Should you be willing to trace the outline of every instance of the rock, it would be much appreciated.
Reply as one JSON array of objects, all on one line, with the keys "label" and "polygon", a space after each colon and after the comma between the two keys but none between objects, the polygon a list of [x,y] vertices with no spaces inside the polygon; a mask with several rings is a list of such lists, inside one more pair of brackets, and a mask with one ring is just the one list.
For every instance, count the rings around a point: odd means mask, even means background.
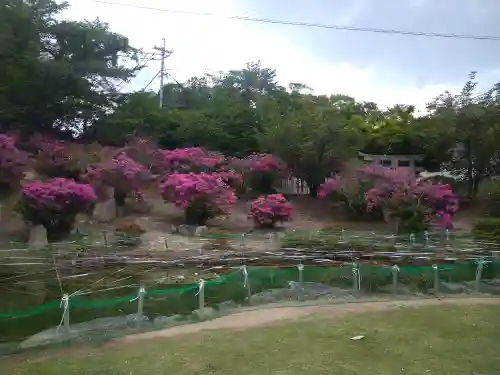
[{"label": "rock", "polygon": [[[413,294],[411,290],[406,286],[401,284],[397,284],[395,293],[399,295],[411,295]],[[378,288],[381,293],[386,293],[391,294],[389,293],[394,293],[394,290],[393,285],[383,285]]]},{"label": "rock", "polygon": [[383,219],[385,223],[390,223],[391,221],[391,216],[392,212],[387,208],[385,207],[382,209]]},{"label": "rock", "polygon": [[439,287],[439,291],[442,293],[449,294],[457,294],[466,293],[467,289],[465,285],[461,284],[444,282],[441,282]]},{"label": "rock", "polygon": [[74,226],[72,232],[75,233],[88,233],[89,231],[89,219],[86,215],[80,214],[79,213],[76,217]]},{"label": "rock", "polygon": [[108,200],[101,202],[96,203],[93,214],[97,221],[102,222],[109,222],[115,219],[116,215],[116,205],[114,199],[108,199]]},{"label": "rock", "polygon": [[195,231],[195,235],[198,236],[202,236],[206,234],[208,230],[207,226],[198,226]]},{"label": "rock", "polygon": [[44,226],[39,225],[34,227],[30,229],[29,236],[28,244],[30,248],[37,249],[41,249],[47,246],[48,244],[47,235],[47,231]]},{"label": "rock", "polygon": [[135,199],[131,199],[127,204],[131,212],[136,213],[144,214],[148,214],[150,213],[152,209],[152,205],[151,203],[144,200],[138,201]]},{"label": "rock", "polygon": [[9,343],[0,343],[0,355],[5,355],[13,353],[17,350],[17,343],[13,342]]},{"label": "rock", "polygon": [[174,324],[178,322],[184,318],[180,315],[176,315],[172,316],[159,316],[153,319],[153,326],[157,327],[161,327]]},{"label": "rock", "polygon": [[196,232],[197,227],[196,226],[186,225],[180,225],[178,228],[179,235],[180,234],[184,236],[189,237],[193,236]]},{"label": "rock", "polygon": [[[99,318],[86,322],[74,324],[70,326],[71,331],[69,337],[65,331],[63,326],[59,328],[55,327],[45,330],[36,334],[21,342],[19,346],[21,349],[32,348],[37,346],[58,343],[70,340],[78,340],[85,341],[89,339],[89,336],[105,336],[111,332],[127,328],[135,328],[138,320],[137,314],[131,314],[129,315],[113,317]],[[146,316],[142,316],[143,322],[151,324]]]},{"label": "rock", "polygon": [[214,243],[210,242],[206,242],[201,245],[201,250],[208,250],[208,251],[212,250],[216,250],[216,247]]},{"label": "rock", "polygon": [[217,310],[224,312],[228,310],[236,309],[240,307],[240,305],[233,301],[226,301],[217,305]]},{"label": "rock", "polygon": [[190,316],[196,320],[204,320],[213,318],[217,315],[217,311],[214,309],[210,307],[204,307],[203,312],[202,312],[198,309],[193,311],[192,315]]},{"label": "rock", "polygon": [[37,179],[38,179],[38,177],[34,171],[27,171],[25,172],[24,173],[24,180],[27,181],[33,181]]},{"label": "rock", "polygon": [[[491,280],[482,280],[480,283],[479,288],[479,292],[484,293],[495,295],[500,295],[500,280],[498,279],[495,279]],[[475,281],[471,281],[466,283],[469,287],[470,290],[475,290]]]},{"label": "rock", "polygon": [[281,245],[280,236],[278,232],[274,232],[269,235],[269,246],[270,246],[269,250],[273,251],[277,251],[281,249]]},{"label": "rock", "polygon": [[255,294],[250,297],[250,305],[261,305],[270,303],[283,301],[290,300],[297,300],[297,292],[293,290],[289,289],[269,289],[271,290],[264,291],[260,293]]},{"label": "rock", "polygon": [[126,212],[126,207],[124,206],[116,206],[116,215],[117,217],[121,217],[125,216]]},{"label": "rock", "polygon": [[326,296],[339,296],[348,294],[350,291],[341,288],[323,284],[319,283],[309,282],[303,282],[301,285],[299,282],[291,281],[289,283],[289,287],[292,291],[299,292],[302,298],[314,299]]}]

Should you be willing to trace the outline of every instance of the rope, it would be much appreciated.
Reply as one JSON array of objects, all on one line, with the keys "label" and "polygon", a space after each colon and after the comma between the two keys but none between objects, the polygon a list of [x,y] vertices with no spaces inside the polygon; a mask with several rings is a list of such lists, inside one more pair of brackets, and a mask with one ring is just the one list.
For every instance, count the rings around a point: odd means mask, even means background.
[{"label": "rope", "polygon": [[242,273],[244,278],[244,287],[246,288],[248,284],[248,272],[246,264],[245,266],[244,264],[241,268]]},{"label": "rope", "polygon": [[69,308],[69,300],[70,296],[68,294],[64,294],[61,299],[60,307],[64,308],[63,309],[62,317],[58,326],[56,329],[56,333],[58,333],[60,328],[62,325],[63,324],[66,313]]},{"label": "rope", "polygon": [[199,282],[199,289],[197,293],[194,295],[197,296],[204,290],[205,285],[205,281],[204,279],[200,279]]}]

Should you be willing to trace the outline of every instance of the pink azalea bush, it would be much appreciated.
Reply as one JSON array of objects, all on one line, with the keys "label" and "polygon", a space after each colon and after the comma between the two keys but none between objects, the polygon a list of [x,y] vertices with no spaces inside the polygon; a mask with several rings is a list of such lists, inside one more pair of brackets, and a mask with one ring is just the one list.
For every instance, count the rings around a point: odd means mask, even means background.
[{"label": "pink azalea bush", "polygon": [[251,202],[249,217],[253,220],[256,226],[263,227],[274,227],[277,222],[281,222],[281,223],[292,220],[293,207],[282,194],[273,194],[272,195],[260,196]]},{"label": "pink azalea bush", "polygon": [[223,164],[225,160],[223,156],[212,154],[201,148],[197,147],[192,147],[190,148],[181,148],[170,150],[161,150],[162,156],[160,163],[160,168],[167,173],[172,173],[176,172],[181,173],[186,173],[211,172],[217,170],[219,166]]},{"label": "pink azalea bush", "polygon": [[30,142],[35,151],[35,170],[41,175],[52,178],[57,177],[71,178],[79,181],[82,177],[88,165],[99,160],[99,156],[97,152],[88,148],[95,148],[97,144],[89,145],[83,145],[71,142],[57,140],[42,136],[33,136]]},{"label": "pink azalea bush", "polygon": [[135,137],[123,148],[118,151],[116,156],[123,154],[142,165],[153,173],[162,173],[163,159],[163,150],[159,149],[156,143],[151,138],[141,137]]},{"label": "pink azalea bush", "polygon": [[208,219],[221,215],[228,215],[236,203],[236,196],[234,190],[224,183],[219,174],[201,173],[174,173],[168,176],[160,185],[160,189],[163,199],[174,204],[185,211],[186,223],[192,225],[204,225]]},{"label": "pink azalea bush", "polygon": [[335,202],[342,202],[348,216],[353,219],[380,219],[383,215],[375,208],[369,210],[366,202],[365,195],[373,186],[373,182],[369,177],[364,174],[362,169],[357,169],[328,179],[320,187],[318,193],[318,197],[322,199],[327,198]]},{"label": "pink azalea bush", "polygon": [[55,178],[45,182],[39,181],[35,181],[24,185],[18,208],[24,220],[34,225],[43,225],[47,230],[48,238],[52,240],[61,238],[67,235],[72,228],[77,214],[90,210],[97,199],[97,197],[91,185],[78,183],[71,179],[59,178]]},{"label": "pink azalea bush", "polygon": [[4,134],[0,134],[0,183],[10,189],[11,188],[18,185],[24,176],[24,169],[28,162],[28,155],[24,152],[18,149],[16,145],[16,140],[14,137]]},{"label": "pink azalea bush", "polygon": [[110,160],[88,168],[86,176],[91,183],[96,186],[101,193],[104,186],[114,187],[114,198],[118,206],[124,206],[126,197],[132,192],[137,197],[143,197],[137,191],[151,181],[153,177],[147,168],[122,153]]},{"label": "pink azalea bush", "polygon": [[[375,165],[358,169],[358,187],[364,187],[358,192],[363,192],[367,210],[380,209],[389,210],[393,216],[399,219],[403,225],[403,229],[414,231],[424,230],[429,221],[434,220],[438,225],[448,228],[452,227],[452,217],[457,208],[457,200],[449,185],[445,185],[425,180],[417,179],[414,173],[405,168],[399,168],[395,169]],[[341,177],[327,180],[320,190],[320,197],[331,197],[335,195],[346,196],[346,189]]]},{"label": "pink azalea bush", "polygon": [[245,184],[249,186],[254,191],[260,193],[269,193],[274,192],[273,186],[275,182],[287,173],[287,169],[285,163],[279,158],[271,154],[261,153],[255,153],[244,159],[235,159],[232,163],[235,168],[243,171],[243,175],[245,180]]},{"label": "pink azalea bush", "polygon": [[73,157],[71,153],[74,149],[71,144],[61,141],[39,136],[34,138],[32,142],[36,149],[36,160],[35,169],[39,174],[50,177],[58,177],[77,178],[83,172],[79,166],[80,159]]},{"label": "pink azalea bush", "polygon": [[244,184],[243,177],[241,173],[236,172],[236,171],[229,168],[223,167],[216,171],[215,173],[221,178],[224,183],[234,189],[236,190],[234,191],[240,192],[243,190]]}]

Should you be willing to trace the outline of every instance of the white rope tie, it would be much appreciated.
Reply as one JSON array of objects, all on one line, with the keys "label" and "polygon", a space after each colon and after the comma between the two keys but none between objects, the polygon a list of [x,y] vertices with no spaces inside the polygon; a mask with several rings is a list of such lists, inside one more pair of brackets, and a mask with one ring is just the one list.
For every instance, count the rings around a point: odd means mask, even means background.
[{"label": "white rope tie", "polygon": [[352,269],[352,274],[353,272],[354,277],[357,277],[357,284],[356,286],[358,291],[360,291],[361,275],[358,268],[356,267]]},{"label": "white rope tie", "polygon": [[242,273],[244,278],[244,287],[246,288],[248,284],[248,272],[246,264],[245,266],[244,264],[241,268]]},{"label": "white rope tie", "polygon": [[197,297],[204,289],[205,285],[205,281],[204,279],[200,279],[199,282],[199,289],[197,293],[196,294]]},{"label": "white rope tie", "polygon": [[145,287],[140,287],[139,291],[137,296],[129,301],[129,302],[133,302],[139,299],[141,295],[145,295],[146,294],[146,290]]},{"label": "white rope tie", "polygon": [[479,280],[480,277],[484,268],[484,265],[488,262],[483,259],[481,259],[477,261],[476,262],[478,266],[476,269],[476,280]]},{"label": "white rope tie", "polygon": [[64,321],[64,318],[68,309],[69,309],[69,300],[70,296],[68,294],[64,294],[61,299],[60,307],[63,308],[63,311],[61,320],[56,330],[56,333],[58,333],[60,328],[62,325]]}]

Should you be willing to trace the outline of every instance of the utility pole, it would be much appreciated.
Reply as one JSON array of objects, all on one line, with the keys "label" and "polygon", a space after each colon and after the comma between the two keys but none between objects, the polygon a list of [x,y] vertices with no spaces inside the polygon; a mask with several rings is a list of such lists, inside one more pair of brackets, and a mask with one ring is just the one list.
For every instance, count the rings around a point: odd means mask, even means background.
[{"label": "utility pole", "polygon": [[163,96],[164,98],[163,91],[164,82],[165,70],[165,60],[171,52],[166,50],[166,39],[162,38],[163,43],[163,47],[156,47],[155,45],[154,49],[160,51],[161,53],[161,59],[160,78],[160,84],[159,101],[159,105],[161,109],[163,106]]}]

